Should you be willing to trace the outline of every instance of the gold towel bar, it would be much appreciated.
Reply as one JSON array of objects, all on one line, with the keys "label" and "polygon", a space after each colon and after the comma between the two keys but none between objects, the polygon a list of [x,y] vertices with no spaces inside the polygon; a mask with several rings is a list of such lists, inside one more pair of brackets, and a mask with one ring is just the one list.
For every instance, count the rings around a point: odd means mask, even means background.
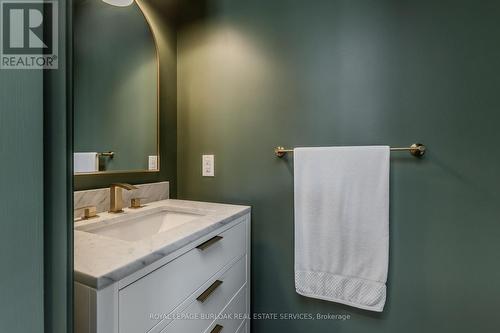
[{"label": "gold towel bar", "polygon": [[[391,151],[409,151],[413,156],[417,157],[421,157],[425,155],[426,150],[426,146],[422,144],[418,143],[414,144],[413,143],[410,147],[396,148],[390,148]],[[280,158],[284,157],[287,153],[293,153],[293,149],[286,149],[283,147],[279,146],[274,149],[274,151],[276,156]]]},{"label": "gold towel bar", "polygon": [[112,151],[108,151],[110,152],[102,152],[98,153],[98,156],[101,157],[108,157],[112,159],[114,157],[115,153]]}]

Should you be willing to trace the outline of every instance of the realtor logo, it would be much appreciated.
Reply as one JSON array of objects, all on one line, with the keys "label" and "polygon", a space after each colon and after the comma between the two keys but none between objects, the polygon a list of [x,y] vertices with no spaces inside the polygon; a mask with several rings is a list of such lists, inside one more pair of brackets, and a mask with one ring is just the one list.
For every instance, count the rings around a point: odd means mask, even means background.
[{"label": "realtor logo", "polygon": [[30,1],[0,1],[0,9],[1,31],[0,36],[1,40],[0,45],[0,68],[5,69],[58,69],[58,5],[57,1],[32,0]]}]

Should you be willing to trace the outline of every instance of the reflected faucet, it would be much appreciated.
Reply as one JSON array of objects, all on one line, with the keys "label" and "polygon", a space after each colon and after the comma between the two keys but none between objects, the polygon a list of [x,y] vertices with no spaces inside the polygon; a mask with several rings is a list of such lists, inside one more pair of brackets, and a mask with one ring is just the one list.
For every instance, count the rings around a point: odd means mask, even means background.
[{"label": "reflected faucet", "polygon": [[122,213],[123,211],[123,199],[122,197],[123,189],[128,190],[132,190],[137,189],[137,187],[133,185],[124,183],[114,183],[110,185],[110,207],[109,212],[112,213]]}]

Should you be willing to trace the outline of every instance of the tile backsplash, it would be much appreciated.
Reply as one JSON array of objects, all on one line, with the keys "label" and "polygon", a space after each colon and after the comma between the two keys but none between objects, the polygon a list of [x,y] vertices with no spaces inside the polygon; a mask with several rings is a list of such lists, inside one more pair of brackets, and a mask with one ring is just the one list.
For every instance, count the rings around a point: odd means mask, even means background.
[{"label": "tile backsplash", "polygon": [[[100,189],[86,190],[74,192],[74,198],[75,218],[81,214],[81,207],[92,206],[96,207],[98,213],[108,211],[110,204],[110,199],[109,188],[102,188]],[[124,207],[128,207],[130,203],[131,198],[136,197],[142,198],[142,202],[146,203],[156,201],[167,199],[169,198],[169,182],[159,182],[153,183],[134,185],[139,188],[136,190],[128,191],[124,190],[123,195]]]}]

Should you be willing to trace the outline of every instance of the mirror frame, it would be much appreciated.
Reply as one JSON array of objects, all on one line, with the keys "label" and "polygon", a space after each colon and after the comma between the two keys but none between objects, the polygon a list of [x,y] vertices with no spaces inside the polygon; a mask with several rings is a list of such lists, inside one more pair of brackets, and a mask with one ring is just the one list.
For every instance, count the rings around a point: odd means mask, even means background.
[{"label": "mirror frame", "polygon": [[157,154],[157,169],[155,170],[142,169],[130,170],[114,170],[106,171],[88,172],[74,173],[73,171],[73,176],[105,175],[118,174],[146,173],[159,173],[161,169],[160,130],[160,60],[159,55],[158,42],[152,26],[151,22],[145,13],[144,9],[139,0],[132,0],[137,5],[147,24],[153,38],[153,42],[155,47],[156,69],[157,93],[156,101],[157,125],[156,145],[157,149],[156,156]]}]

